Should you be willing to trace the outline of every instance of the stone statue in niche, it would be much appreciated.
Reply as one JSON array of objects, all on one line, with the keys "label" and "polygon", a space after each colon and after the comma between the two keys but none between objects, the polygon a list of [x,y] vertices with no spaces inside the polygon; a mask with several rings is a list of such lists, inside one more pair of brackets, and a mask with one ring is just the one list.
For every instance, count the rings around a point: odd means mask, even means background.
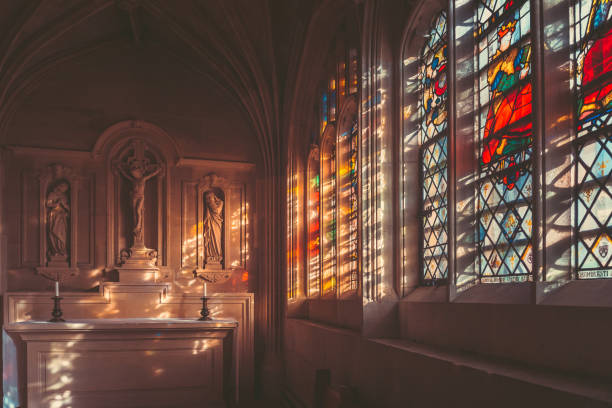
[{"label": "stone statue in niche", "polygon": [[66,261],[68,256],[68,241],[70,221],[70,203],[69,196],[70,184],[65,180],[60,180],[52,186],[47,195],[45,204],[47,209],[47,242],[48,244],[47,253],[49,261]]},{"label": "stone statue in niche", "polygon": [[223,261],[223,254],[224,250],[223,246],[224,218],[223,210],[224,206],[223,195],[220,189],[213,189],[205,191],[204,197],[203,238],[203,245],[205,262],[206,268],[220,268]]},{"label": "stone statue in niche", "polygon": [[145,156],[144,152],[145,148],[142,142],[132,144],[134,151],[125,161],[116,164],[117,169],[131,184],[130,195],[132,211],[132,222],[133,227],[132,231],[133,243],[133,247],[138,248],[144,248],[144,230],[143,223],[145,206],[144,206],[146,182],[161,173],[163,168],[159,163],[151,163],[150,159]]}]

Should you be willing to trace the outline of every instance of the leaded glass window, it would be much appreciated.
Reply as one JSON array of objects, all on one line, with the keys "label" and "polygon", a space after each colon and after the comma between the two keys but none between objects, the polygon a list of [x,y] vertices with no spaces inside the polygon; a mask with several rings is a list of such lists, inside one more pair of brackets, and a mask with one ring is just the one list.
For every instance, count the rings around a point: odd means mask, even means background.
[{"label": "leaded glass window", "polygon": [[447,26],[446,12],[442,12],[434,20],[420,55],[419,82],[420,96],[418,106],[420,123],[419,132],[419,144],[420,178],[422,185],[421,212],[421,264],[422,270],[421,279],[425,284],[440,279],[446,279],[448,271],[447,224],[447,59]]},{"label": "leaded glass window", "polygon": [[[354,117],[349,120],[346,116],[342,122],[338,138],[338,145],[339,183],[338,190],[339,220],[338,231],[339,271],[340,293],[343,294],[357,289],[359,281],[358,276],[358,186],[357,168],[358,129],[356,112],[350,114]],[[345,108],[344,115],[349,111]]]},{"label": "leaded glass window", "polygon": [[323,91],[321,94],[320,103],[320,133],[322,134],[324,131],[326,127],[329,120],[328,111],[328,95],[327,91]]},{"label": "leaded glass window", "polygon": [[533,137],[532,114],[532,57],[530,31],[530,1],[502,0],[480,0],[477,9],[477,25],[475,33],[477,78],[476,83],[477,132],[479,143],[479,172],[476,189],[477,209],[477,238],[479,272],[482,282],[501,282],[531,280],[532,274],[532,167]]},{"label": "leaded glass window", "polygon": [[328,108],[329,116],[329,121],[332,122],[336,120],[337,112],[337,97],[336,76],[334,75],[329,81],[329,88],[328,86],[329,94],[329,110]]},{"label": "leaded glass window", "polygon": [[321,294],[323,295],[336,292],[336,277],[337,255],[336,245],[337,231],[336,192],[336,148],[335,131],[333,127],[329,127],[324,136],[321,161],[322,191],[322,218],[323,222],[322,239],[323,243],[322,270],[322,279]]},{"label": "leaded glass window", "polygon": [[297,174],[290,164],[287,168],[287,246],[287,272],[288,276],[287,293],[288,299],[292,299],[297,296],[298,284],[298,280],[299,256],[298,251],[299,245],[298,241],[299,213],[298,199],[299,195]]},{"label": "leaded glass window", "polygon": [[308,223],[308,295],[312,296],[320,293],[320,233],[320,182],[319,159],[319,151],[316,147],[311,153],[308,165],[308,205],[307,209]]},{"label": "leaded glass window", "polygon": [[573,8],[575,49],[575,59],[574,80],[577,93],[576,110],[576,195],[574,209],[577,247],[575,253],[577,278],[612,278],[611,262],[612,258],[612,183],[611,179],[612,155],[612,140],[611,135],[612,113],[612,43],[611,2],[606,0],[578,0]]},{"label": "leaded glass window", "polygon": [[350,181],[349,210],[349,242],[350,282],[349,286],[351,290],[356,290],[358,286],[358,261],[359,257],[358,236],[358,181],[357,168],[358,146],[358,124],[356,119],[352,125],[351,132],[349,138],[349,144],[350,148],[349,155],[348,176]]}]

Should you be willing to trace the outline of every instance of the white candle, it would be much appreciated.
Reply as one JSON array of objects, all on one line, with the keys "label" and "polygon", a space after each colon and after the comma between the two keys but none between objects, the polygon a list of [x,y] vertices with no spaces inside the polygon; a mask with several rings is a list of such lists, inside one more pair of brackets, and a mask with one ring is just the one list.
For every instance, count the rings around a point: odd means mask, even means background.
[{"label": "white candle", "polygon": [[204,282],[203,291],[203,296],[206,297],[207,295],[207,284],[208,283]]},{"label": "white candle", "polygon": [[55,281],[55,296],[58,297],[59,297],[59,281]]}]

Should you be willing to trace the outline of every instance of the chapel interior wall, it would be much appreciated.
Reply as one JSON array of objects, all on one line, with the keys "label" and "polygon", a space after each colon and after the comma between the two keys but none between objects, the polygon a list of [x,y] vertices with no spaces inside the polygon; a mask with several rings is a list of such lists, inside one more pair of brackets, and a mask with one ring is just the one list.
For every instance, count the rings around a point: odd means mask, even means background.
[{"label": "chapel interior wall", "polygon": [[[253,290],[250,252],[255,242],[250,222],[254,209],[254,173],[259,156],[255,138],[238,102],[211,80],[166,55],[161,47],[150,44],[140,47],[103,48],[59,65],[21,95],[0,141],[7,172],[5,193],[2,200],[6,225],[2,232],[7,235],[6,291],[49,291],[52,283],[35,272],[44,260],[45,216],[41,211],[48,191],[41,192],[41,178],[50,166],[58,164],[69,170],[79,185],[74,186],[77,203],[70,216],[78,221],[74,234],[74,266],[78,273],[65,280],[63,287],[68,290],[85,291],[94,289],[101,280],[114,279],[108,269],[118,251],[128,245],[129,185],[110,171],[107,152],[97,156],[92,153],[101,135],[113,125],[130,120],[143,121],[164,131],[177,152],[149,138],[148,142],[169,158],[163,183],[147,182],[145,212],[145,239],[147,246],[160,245],[160,281],[172,283],[177,292],[190,292],[195,290],[191,267],[185,259],[185,250],[198,235],[197,191],[188,191],[187,185],[199,182],[212,173],[225,180],[230,205],[227,209],[228,253],[227,267],[234,270],[231,279],[215,288],[219,291],[247,292]],[[117,249],[109,251],[109,213],[121,220],[121,227],[116,231]],[[118,206],[108,200],[118,178]],[[146,131],[124,137],[148,137]]]}]

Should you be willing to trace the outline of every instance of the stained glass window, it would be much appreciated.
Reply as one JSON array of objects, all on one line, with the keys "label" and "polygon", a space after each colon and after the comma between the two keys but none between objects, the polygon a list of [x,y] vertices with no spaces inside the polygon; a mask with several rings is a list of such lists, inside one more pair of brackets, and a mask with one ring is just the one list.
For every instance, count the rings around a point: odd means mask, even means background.
[{"label": "stained glass window", "polygon": [[611,177],[612,157],[612,136],[611,132],[612,116],[612,43],[611,2],[607,0],[578,0],[573,8],[575,49],[575,87],[577,92],[576,115],[576,195],[574,209],[577,243],[575,264],[578,278],[612,278],[612,182]]},{"label": "stained glass window", "polygon": [[287,218],[288,222],[287,229],[287,270],[288,276],[287,282],[288,300],[297,297],[298,282],[297,278],[299,261],[298,254],[298,250],[299,246],[297,238],[297,233],[299,225],[298,212],[298,201],[299,193],[298,189],[297,176],[294,172],[290,164],[287,169]]},{"label": "stained glass window", "polygon": [[358,277],[358,186],[357,168],[358,128],[356,115],[352,121],[346,121],[347,126],[340,134],[338,138],[339,177],[338,196],[339,213],[338,238],[339,242],[338,246],[340,263],[339,272],[339,278],[341,294],[356,290],[359,282]]},{"label": "stained glass window", "polygon": [[346,99],[347,83],[346,77],[347,71],[347,66],[345,60],[338,62],[337,71],[338,80],[337,83],[338,102],[338,106],[342,106]]},{"label": "stained glass window", "polygon": [[421,259],[422,269],[421,278],[424,283],[430,283],[438,279],[446,279],[448,270],[447,231],[447,80],[446,76],[447,54],[446,13],[442,12],[434,20],[420,55],[419,82],[420,95],[418,107],[420,121],[419,140],[420,178],[422,182],[421,217],[422,238]]},{"label": "stained glass window", "polygon": [[358,145],[358,124],[355,119],[352,126],[349,142],[350,149],[349,154],[349,166],[348,168],[350,184],[350,194],[349,199],[350,203],[349,220],[349,249],[350,271],[350,289],[355,290],[358,286],[358,223],[358,182],[357,167]]},{"label": "stained glass window", "polygon": [[476,46],[475,65],[478,69],[476,82],[477,94],[477,118],[479,146],[479,177],[477,183],[477,238],[479,272],[482,282],[501,282],[531,280],[532,274],[532,155],[533,151],[530,16],[529,1],[503,0],[480,0],[477,9]]},{"label": "stained glass window", "polygon": [[336,291],[336,274],[337,256],[336,243],[337,227],[336,223],[337,219],[336,206],[336,143],[334,135],[330,134],[328,138],[324,141],[322,159],[322,189],[323,233],[322,237],[323,241],[322,274],[322,295]]},{"label": "stained glass window", "polygon": [[357,92],[359,84],[359,62],[356,48],[351,48],[349,51],[349,94],[353,94]]},{"label": "stained glass window", "polygon": [[328,113],[328,95],[326,91],[321,92],[320,109],[320,131],[321,135],[324,131],[326,126],[329,120]]},{"label": "stained glass window", "polygon": [[329,121],[335,121],[337,114],[337,94],[336,79],[335,74],[329,81]]},{"label": "stained glass window", "polygon": [[[346,33],[338,33],[325,65],[328,68],[322,83],[318,109],[320,119],[318,136],[314,143],[321,146],[317,173],[313,157],[309,158],[308,182],[309,186],[307,210],[310,219],[308,230],[308,296],[331,296],[345,293],[349,289],[356,289],[358,285],[357,173],[356,169],[357,153],[357,128],[344,128],[337,133],[340,114],[344,114],[350,98],[358,89],[359,67],[357,50],[347,38]],[[349,126],[353,123],[348,119]]]},{"label": "stained glass window", "polygon": [[308,166],[308,256],[308,284],[309,296],[317,295],[320,291],[320,184],[319,161],[319,152],[316,148],[311,154],[310,160]]}]

